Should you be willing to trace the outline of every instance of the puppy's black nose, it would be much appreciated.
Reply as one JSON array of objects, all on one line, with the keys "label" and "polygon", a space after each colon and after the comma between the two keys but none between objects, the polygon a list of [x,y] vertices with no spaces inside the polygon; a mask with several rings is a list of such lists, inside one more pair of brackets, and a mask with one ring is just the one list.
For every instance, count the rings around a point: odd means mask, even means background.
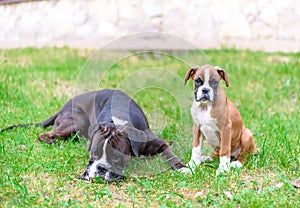
[{"label": "puppy's black nose", "polygon": [[205,94],[209,93],[210,90],[207,88],[203,88],[202,91],[203,94]]}]

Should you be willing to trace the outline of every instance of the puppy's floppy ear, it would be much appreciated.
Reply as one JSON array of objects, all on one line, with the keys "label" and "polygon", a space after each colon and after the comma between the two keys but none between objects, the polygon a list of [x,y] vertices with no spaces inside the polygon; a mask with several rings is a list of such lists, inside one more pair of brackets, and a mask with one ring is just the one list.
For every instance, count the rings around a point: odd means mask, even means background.
[{"label": "puppy's floppy ear", "polygon": [[188,72],[187,72],[185,77],[184,79],[184,83],[186,86],[186,84],[190,77],[191,77],[196,73],[197,67],[193,67],[191,68],[190,68]]},{"label": "puppy's floppy ear", "polygon": [[218,66],[213,67],[215,68],[221,77],[225,82],[226,83],[226,87],[230,86],[229,85],[228,76],[226,72],[221,68]]},{"label": "puppy's floppy ear", "polygon": [[147,140],[147,134],[143,131],[137,129],[133,127],[129,127],[127,131],[128,135],[128,137],[131,147],[131,149],[135,157],[139,157],[140,156],[140,152],[146,144]]}]

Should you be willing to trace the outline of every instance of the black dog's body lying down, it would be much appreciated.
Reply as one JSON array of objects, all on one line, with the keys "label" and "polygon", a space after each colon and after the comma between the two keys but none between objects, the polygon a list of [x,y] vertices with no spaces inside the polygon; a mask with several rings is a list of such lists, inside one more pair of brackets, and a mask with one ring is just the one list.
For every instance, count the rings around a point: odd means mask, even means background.
[{"label": "black dog's body lying down", "polygon": [[39,124],[45,128],[53,124],[53,131],[39,135],[39,140],[50,144],[55,142],[57,138],[65,140],[77,133],[81,136],[88,138],[87,146],[90,154],[90,158],[86,170],[81,179],[88,180],[92,179],[96,176],[104,177],[106,181],[117,180],[121,180],[123,171],[131,156],[138,157],[142,155],[149,156],[155,155],[161,153],[163,157],[173,169],[179,169],[185,166],[173,152],[163,139],[159,138],[151,132],[147,119],[142,110],[130,97],[121,91],[117,90],[109,90],[108,89],[85,93],[77,96],[67,102],[61,109],[61,110],[45,121]]}]

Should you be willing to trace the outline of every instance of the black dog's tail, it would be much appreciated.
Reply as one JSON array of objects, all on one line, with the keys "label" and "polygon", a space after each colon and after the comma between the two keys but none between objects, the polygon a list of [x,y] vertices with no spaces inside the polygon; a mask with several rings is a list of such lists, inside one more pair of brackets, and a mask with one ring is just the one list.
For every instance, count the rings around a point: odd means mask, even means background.
[{"label": "black dog's tail", "polygon": [[4,132],[8,130],[12,130],[12,129],[21,127],[21,128],[33,126],[38,127],[48,128],[46,127],[51,126],[55,123],[54,122],[58,115],[58,113],[55,114],[46,120],[40,123],[24,124],[19,124],[10,126],[6,128],[0,130],[0,133]]}]

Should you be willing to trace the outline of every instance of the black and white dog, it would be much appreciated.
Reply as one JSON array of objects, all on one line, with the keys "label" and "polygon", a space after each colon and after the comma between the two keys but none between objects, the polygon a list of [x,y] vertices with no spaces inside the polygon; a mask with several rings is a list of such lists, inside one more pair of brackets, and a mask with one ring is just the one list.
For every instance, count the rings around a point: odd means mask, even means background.
[{"label": "black and white dog", "polygon": [[[43,122],[33,125],[45,127],[53,125],[53,131],[39,135],[39,141],[50,144],[55,143],[55,139],[61,139],[66,140],[76,134],[88,138],[87,146],[90,156],[86,169],[81,178],[84,180],[93,180],[95,176],[103,177],[107,181],[115,180],[119,182],[122,178],[123,172],[131,157],[150,156],[161,154],[163,159],[174,169],[179,169],[186,166],[180,160],[172,151],[168,144],[164,140],[153,134],[149,127],[147,119],[141,108],[128,95],[121,91],[105,89],[103,90],[88,92],[77,96],[67,102],[61,109],[61,110]],[[9,127],[3,130],[25,125],[17,125]]]}]

